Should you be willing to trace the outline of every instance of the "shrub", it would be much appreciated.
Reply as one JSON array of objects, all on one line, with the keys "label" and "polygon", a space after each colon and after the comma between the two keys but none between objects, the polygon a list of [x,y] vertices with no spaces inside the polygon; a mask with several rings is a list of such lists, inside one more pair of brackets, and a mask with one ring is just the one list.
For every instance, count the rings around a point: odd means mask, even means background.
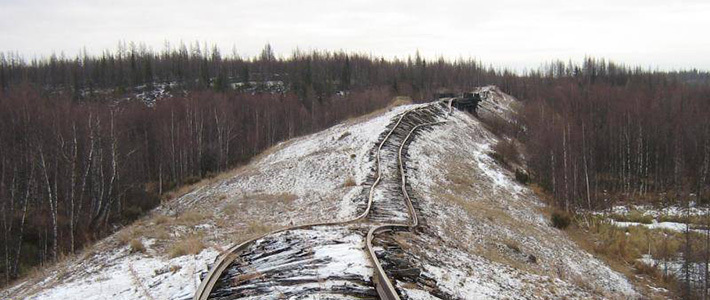
[{"label": "shrub", "polygon": [[519,183],[527,185],[530,181],[530,177],[528,173],[528,172],[523,169],[519,168],[516,168],[515,173],[515,178]]},{"label": "shrub", "polygon": [[643,262],[636,260],[633,264],[635,271],[637,274],[646,275],[652,278],[657,279],[661,278],[661,272],[656,266],[647,264]]},{"label": "shrub", "polygon": [[135,220],[142,216],[143,214],[143,210],[140,206],[131,205],[126,207],[122,210],[122,215],[125,221],[130,223],[130,222]]},{"label": "shrub", "polygon": [[561,211],[556,211],[552,213],[551,218],[552,223],[553,227],[564,230],[565,229],[570,225],[571,221],[571,217],[568,213]]},{"label": "shrub", "polygon": [[502,137],[496,144],[493,148],[495,154],[490,155],[504,165],[517,164],[519,163],[519,152],[514,142],[508,140]]},{"label": "shrub", "polygon": [[202,180],[203,179],[198,176],[189,176],[183,180],[183,184],[186,185],[191,185],[196,183]]}]

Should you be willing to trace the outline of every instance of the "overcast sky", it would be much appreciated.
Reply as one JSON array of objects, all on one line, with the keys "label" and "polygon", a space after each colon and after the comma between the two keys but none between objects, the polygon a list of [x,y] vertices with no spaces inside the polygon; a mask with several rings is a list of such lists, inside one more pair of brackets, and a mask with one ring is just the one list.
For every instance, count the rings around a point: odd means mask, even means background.
[{"label": "overcast sky", "polygon": [[28,58],[47,55],[53,52],[75,55],[83,46],[92,54],[106,49],[115,50],[119,40],[143,42],[155,50],[163,50],[166,40],[173,44],[201,42],[218,45],[226,55],[232,52],[233,45],[241,56],[254,56],[269,41],[278,55],[286,56],[297,47],[304,50],[314,49],[347,50],[388,57],[406,57],[418,50],[426,57],[444,56],[448,58],[473,57],[490,64],[518,69],[534,68],[554,59],[579,61],[586,55],[608,58],[618,62],[655,69],[698,68],[710,71],[710,0],[547,0],[514,1],[510,0],[464,1],[450,0],[427,1],[343,0],[222,0],[200,1],[173,0],[167,1],[136,0],[120,1],[98,0],[0,0],[0,52],[16,51]]}]

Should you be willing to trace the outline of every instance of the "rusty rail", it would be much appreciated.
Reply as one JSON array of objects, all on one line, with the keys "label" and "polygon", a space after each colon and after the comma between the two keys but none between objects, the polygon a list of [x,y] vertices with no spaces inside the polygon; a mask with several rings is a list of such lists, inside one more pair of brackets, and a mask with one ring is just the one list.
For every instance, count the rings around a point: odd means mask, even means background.
[{"label": "rusty rail", "polygon": [[411,230],[418,226],[418,218],[410,197],[406,189],[406,176],[403,162],[402,153],[407,142],[415,131],[420,128],[426,126],[431,126],[444,123],[445,122],[433,122],[416,125],[412,128],[399,147],[398,156],[398,163],[401,176],[401,187],[405,201],[409,211],[410,219],[410,224],[385,224],[374,227],[369,230],[366,240],[366,245],[369,255],[375,266],[375,272],[373,276],[373,281],[379,296],[383,300],[401,300],[394,286],[387,276],[382,266],[377,257],[373,247],[372,242],[374,235],[381,232],[392,231],[399,229],[404,229]]},{"label": "rusty rail", "polygon": [[238,257],[237,253],[245,249],[252,243],[267,236],[290,230],[302,229],[320,226],[345,225],[359,221],[367,217],[371,209],[374,195],[374,190],[381,180],[382,174],[380,163],[380,153],[383,147],[386,142],[401,123],[405,116],[411,112],[420,108],[414,108],[403,113],[390,131],[379,145],[376,155],[376,165],[378,176],[370,189],[367,206],[364,212],[358,216],[350,220],[335,222],[321,222],[288,227],[272,231],[268,233],[232,246],[226,250],[219,256],[210,270],[198,287],[192,300],[207,300],[218,279],[227,267]]}]

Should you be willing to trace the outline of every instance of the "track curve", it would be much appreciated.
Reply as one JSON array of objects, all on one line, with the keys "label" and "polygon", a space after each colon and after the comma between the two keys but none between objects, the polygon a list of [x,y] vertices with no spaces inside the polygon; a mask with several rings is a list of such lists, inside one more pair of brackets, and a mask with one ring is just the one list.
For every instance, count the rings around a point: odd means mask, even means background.
[{"label": "track curve", "polygon": [[387,276],[379,260],[376,255],[372,242],[374,238],[375,234],[388,231],[393,231],[399,229],[405,229],[410,230],[418,226],[418,218],[412,202],[406,189],[406,175],[403,162],[402,153],[407,142],[415,131],[422,127],[435,125],[445,123],[443,122],[429,122],[431,123],[420,124],[414,127],[408,134],[402,142],[398,151],[398,163],[401,176],[401,187],[404,198],[408,208],[411,220],[409,224],[385,224],[374,227],[369,230],[366,239],[366,245],[369,255],[375,266],[375,274],[373,280],[375,283],[378,293],[383,300],[399,300],[400,298],[394,286]]},{"label": "track curve", "polygon": [[[375,191],[383,177],[381,158],[382,149],[402,123],[405,118],[413,112],[436,105],[446,105],[442,102],[435,102],[428,105],[415,108],[406,111],[401,114],[394,125],[379,144],[375,153],[377,176],[370,188],[366,207],[362,213],[353,219],[342,221],[312,223],[288,227],[279,229],[230,247],[219,256],[210,270],[199,285],[193,298],[195,300],[205,300],[209,298],[212,291],[225,270],[238,258],[240,253],[257,241],[283,232],[326,226],[341,226],[348,225],[365,220],[372,210],[375,196]],[[400,299],[378,260],[372,247],[372,238],[378,233],[393,230],[415,228],[418,224],[418,219],[412,202],[406,190],[406,176],[403,162],[402,153],[406,143],[418,129],[427,126],[432,126],[444,122],[427,122],[413,127],[402,141],[397,152],[397,162],[401,176],[401,187],[409,217],[406,224],[394,223],[379,224],[369,230],[366,236],[366,246],[369,257],[375,267],[373,281],[379,297],[386,300]]]}]

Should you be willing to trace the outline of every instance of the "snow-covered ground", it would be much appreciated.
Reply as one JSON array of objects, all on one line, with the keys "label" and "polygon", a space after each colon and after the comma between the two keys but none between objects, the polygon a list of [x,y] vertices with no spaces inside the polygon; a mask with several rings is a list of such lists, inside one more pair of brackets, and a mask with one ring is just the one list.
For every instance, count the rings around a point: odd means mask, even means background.
[{"label": "snow-covered ground", "polygon": [[[673,222],[658,222],[654,220],[649,224],[637,222],[629,222],[621,221],[609,220],[611,224],[615,226],[624,228],[634,226],[640,226],[645,227],[649,229],[662,229],[674,231],[679,232],[683,232],[687,230],[687,225],[683,223]],[[691,229],[689,230],[702,233],[706,232],[704,230]]]},{"label": "snow-covered ground", "polygon": [[[657,208],[650,205],[622,205],[614,206],[607,210],[591,212],[592,214],[606,218],[612,225],[624,228],[634,226],[645,227],[649,229],[668,230],[678,232],[684,232],[688,230],[699,233],[707,234],[707,230],[700,224],[692,223],[704,219],[710,212],[707,207],[700,207],[692,203],[687,207],[681,207],[676,205],[661,208]],[[642,222],[635,220],[641,218],[646,219]],[[680,221],[687,220],[691,221],[687,224]]]},{"label": "snow-covered ground", "polygon": [[[363,185],[374,164],[369,154],[380,134],[396,115],[415,106],[398,106],[370,116],[350,120],[321,132],[282,143],[267,151],[248,165],[216,178],[196,185],[192,191],[157,208],[151,215],[71,258],[0,293],[1,299],[185,299],[190,297],[199,283],[199,277],[214,260],[218,253],[230,245],[285,226],[328,220],[342,220],[354,218],[364,200]],[[638,296],[627,279],[575,245],[562,231],[552,228],[540,210],[542,205],[529,189],[513,181],[510,172],[500,167],[488,154],[496,139],[479,121],[468,114],[455,111],[447,123],[422,133],[410,145],[409,178],[424,226],[414,234],[404,234],[412,256],[418,258],[423,275],[434,280],[436,290],[452,297],[463,299],[632,298]],[[354,272],[365,277],[372,269],[364,266],[367,261],[349,246],[328,245],[318,248],[317,256],[338,257],[327,272]],[[180,239],[197,236],[207,247],[198,253],[170,258],[170,250]],[[510,118],[512,97],[490,98],[502,94],[495,88],[487,88],[490,94],[488,106],[505,118]],[[118,241],[125,232],[142,232],[138,237],[148,249],[145,253],[130,253],[130,247]],[[438,299],[435,295],[417,286],[397,281],[396,285],[412,299]],[[349,239],[359,235],[343,235]]]},{"label": "snow-covered ground", "polygon": [[[412,144],[409,151],[413,171],[409,175],[426,227],[417,244],[417,255],[427,276],[436,280],[440,286],[440,290],[456,298],[469,299],[503,298],[507,299],[616,297],[631,298],[638,296],[626,278],[579,248],[560,231],[551,227],[540,210],[542,204],[530,190],[514,181],[511,172],[502,168],[488,154],[498,139],[483,127],[480,121],[456,110],[447,123],[419,136]],[[433,295],[424,290],[411,288],[406,290],[410,299],[432,299]],[[506,99],[497,99],[496,104],[505,103]],[[505,119],[508,114],[500,114]]]},{"label": "snow-covered ground", "polygon": [[681,218],[687,216],[702,216],[706,215],[710,212],[710,208],[697,206],[695,203],[691,202],[688,207],[683,207],[675,205],[659,208],[654,207],[650,205],[623,205],[613,206],[609,211],[597,212],[597,214],[608,214],[625,215],[631,212],[635,212],[655,218],[668,217],[677,217]]}]

